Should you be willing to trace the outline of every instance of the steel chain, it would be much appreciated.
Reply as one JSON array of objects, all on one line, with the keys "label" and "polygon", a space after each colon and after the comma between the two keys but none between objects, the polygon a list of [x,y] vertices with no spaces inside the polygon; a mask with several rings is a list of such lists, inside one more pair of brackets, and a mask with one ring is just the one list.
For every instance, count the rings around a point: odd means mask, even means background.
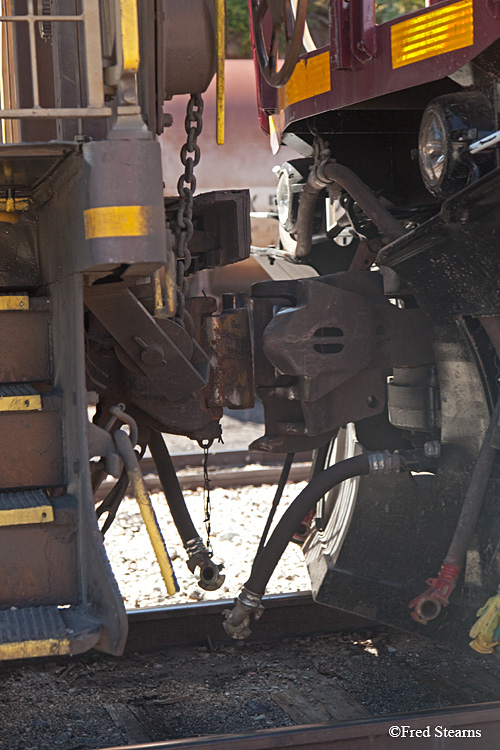
[{"label": "steel chain", "polygon": [[180,158],[184,168],[184,172],[179,178],[177,185],[179,201],[176,217],[175,236],[176,240],[174,250],[177,259],[176,266],[177,299],[176,310],[176,322],[183,327],[191,327],[190,317],[185,308],[185,298],[188,290],[187,273],[191,263],[191,254],[188,246],[194,231],[192,220],[194,194],[196,189],[196,178],[194,174],[194,169],[200,161],[200,150],[197,140],[202,131],[203,100],[200,94],[190,95],[185,120],[185,129],[187,138],[180,151]]},{"label": "steel chain", "polygon": [[208,470],[209,449],[213,443],[213,440],[200,440],[198,442],[204,453],[203,467],[204,481],[204,520],[207,537],[206,548],[211,558],[213,555],[213,550],[211,542],[211,509],[210,486],[210,480]]}]

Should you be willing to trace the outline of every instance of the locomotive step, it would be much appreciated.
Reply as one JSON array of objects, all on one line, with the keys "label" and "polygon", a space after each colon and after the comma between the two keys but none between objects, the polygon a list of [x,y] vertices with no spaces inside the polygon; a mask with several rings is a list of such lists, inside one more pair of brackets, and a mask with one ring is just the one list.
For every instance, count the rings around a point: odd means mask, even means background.
[{"label": "locomotive step", "polygon": [[0,383],[19,383],[52,382],[53,369],[51,356],[50,329],[50,300],[46,297],[29,298],[25,293],[16,295],[0,295],[0,347],[2,351],[2,358],[0,364]]},{"label": "locomotive step", "polygon": [[56,606],[42,606],[25,608],[0,610],[0,660],[59,655],[75,655],[89,649],[98,641],[101,630],[101,623],[87,612],[83,606],[60,607]]},{"label": "locomotive step", "polygon": [[0,311],[28,311],[30,307],[29,298],[27,295],[22,294],[10,295],[2,294],[0,297]]},{"label": "locomotive step", "polygon": [[41,396],[32,386],[23,384],[21,385],[5,385],[0,387],[0,412],[35,411],[40,411],[42,408],[42,401]]},{"label": "locomotive step", "polygon": [[46,523],[54,521],[54,511],[51,502],[41,489],[33,490],[5,492],[0,492],[0,527],[5,526],[11,526],[27,524]]},{"label": "locomotive step", "polygon": [[8,385],[2,384],[0,388],[0,418],[1,450],[3,458],[3,467],[0,477],[0,490],[12,491],[33,488],[61,487],[66,485],[63,463],[63,453],[61,411],[62,399],[58,393],[50,392],[39,393],[29,384]]}]

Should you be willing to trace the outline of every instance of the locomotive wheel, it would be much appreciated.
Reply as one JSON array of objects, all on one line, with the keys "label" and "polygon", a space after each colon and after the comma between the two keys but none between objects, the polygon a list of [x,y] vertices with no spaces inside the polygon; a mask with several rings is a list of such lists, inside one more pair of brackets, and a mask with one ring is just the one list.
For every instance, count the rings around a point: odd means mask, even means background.
[{"label": "locomotive wheel", "polygon": [[[291,0],[252,0],[251,11],[251,16],[257,56],[261,72],[268,83],[274,87],[280,87],[286,84],[292,74],[300,54],[307,12],[307,0],[298,0],[295,18],[292,9]],[[282,26],[284,27],[286,43],[285,57],[281,67],[278,71],[278,58]],[[267,16],[269,10],[271,33],[269,44],[265,38],[265,28],[268,24]]]},{"label": "locomotive wheel", "polygon": [[[474,332],[463,326],[461,331],[452,324],[443,324],[434,328],[436,364],[440,384],[442,453],[435,474],[399,474],[350,480],[328,494],[318,505],[316,523],[303,547],[315,600],[404,630],[416,630],[449,642],[468,644],[467,634],[475,619],[476,611],[495,590],[498,584],[500,536],[500,515],[495,498],[500,466],[495,467],[463,573],[447,608],[424,628],[412,620],[409,603],[427,588],[426,580],[438,573],[453,536],[474,463],[484,435],[496,389],[492,379],[485,374],[495,358],[480,326]],[[370,428],[368,419],[355,428],[353,424],[341,430],[328,449],[318,452],[315,470],[320,471],[332,463],[351,456],[363,448],[379,450],[396,447],[380,440],[380,425]]]}]

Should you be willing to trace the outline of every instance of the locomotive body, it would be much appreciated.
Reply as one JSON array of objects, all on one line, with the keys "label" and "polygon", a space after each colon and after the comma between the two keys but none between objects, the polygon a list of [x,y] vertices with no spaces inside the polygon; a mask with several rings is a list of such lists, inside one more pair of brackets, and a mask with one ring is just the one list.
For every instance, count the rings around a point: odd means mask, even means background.
[{"label": "locomotive body", "polygon": [[[204,93],[217,68],[221,104],[224,6],[207,0],[49,0],[3,0],[1,11],[2,94],[0,301],[1,378],[0,523],[0,659],[80,652],[93,647],[120,654],[127,635],[126,615],[102,542],[129,484],[139,503],[169,594],[176,590],[175,576],[140,470],[140,458],[150,449],[173,517],[200,587],[215,590],[224,578],[189,517],[162,434],[184,434],[207,448],[219,436],[222,407],[248,409],[256,393],[265,405],[265,435],[254,443],[255,449],[285,453],[315,449],[313,479],[257,555],[249,582],[226,617],[225,630],[235,638],[245,637],[277,558],[292,535],[303,543],[316,600],[376,620],[464,642],[476,610],[498,586],[499,512],[495,500],[500,340],[497,236],[497,98],[499,18],[494,1],[445,0],[378,25],[371,4],[360,0],[330,2],[330,46],[301,54],[308,3],[250,0],[260,119],[276,151],[283,142],[302,156],[283,165],[278,176],[279,247],[268,251],[292,264],[295,279],[255,284],[250,301],[240,294],[224,294],[220,310],[210,297],[189,297],[188,277],[202,270],[233,263],[250,256],[248,191],[195,192]],[[157,136],[172,123],[163,103],[178,94],[189,94],[177,196],[164,196]],[[108,474],[118,480],[104,501],[95,507],[94,493]],[[280,27],[286,35],[284,63],[277,69]]]}]

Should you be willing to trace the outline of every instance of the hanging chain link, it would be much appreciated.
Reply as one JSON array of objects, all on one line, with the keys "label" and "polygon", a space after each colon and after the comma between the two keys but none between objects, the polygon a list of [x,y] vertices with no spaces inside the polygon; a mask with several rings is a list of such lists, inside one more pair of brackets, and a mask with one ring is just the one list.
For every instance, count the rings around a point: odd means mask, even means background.
[{"label": "hanging chain link", "polygon": [[207,537],[206,547],[210,557],[213,557],[213,549],[211,543],[211,509],[210,486],[210,480],[208,472],[208,466],[209,450],[214,440],[200,440],[198,442],[204,453],[203,465],[204,485],[204,520]]},{"label": "hanging chain link", "polygon": [[175,321],[184,328],[189,326],[189,316],[185,307],[185,299],[188,288],[186,275],[191,263],[191,255],[188,246],[194,232],[192,220],[194,194],[196,189],[196,178],[194,174],[194,169],[200,161],[200,150],[197,140],[202,131],[203,100],[200,94],[190,96],[185,120],[186,142],[181,149],[180,158],[184,168],[184,172],[179,178],[177,185],[179,201],[176,217],[175,235],[176,273],[177,295],[176,316]]}]

